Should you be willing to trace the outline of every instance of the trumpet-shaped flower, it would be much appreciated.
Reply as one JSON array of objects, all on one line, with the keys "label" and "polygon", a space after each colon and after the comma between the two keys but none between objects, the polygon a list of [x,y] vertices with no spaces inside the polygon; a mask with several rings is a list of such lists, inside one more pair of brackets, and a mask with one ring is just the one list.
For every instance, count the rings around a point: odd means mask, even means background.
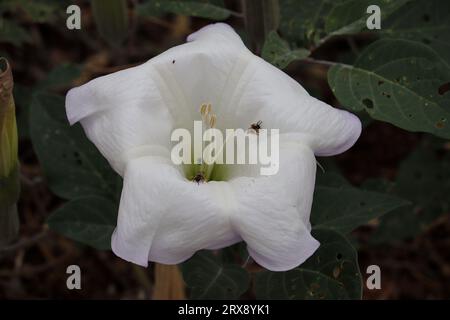
[{"label": "trumpet-shaped flower", "polygon": [[[117,225],[112,237],[112,248],[115,254],[124,259],[145,266],[151,261],[167,264],[175,264],[185,261],[200,249],[219,249],[241,241],[246,242],[249,253],[258,264],[273,271],[289,270],[299,265],[315,252],[320,243],[311,236],[309,219],[315,182],[316,164],[315,156],[330,156],[344,152],[354,144],[361,132],[361,124],[358,118],[347,112],[333,108],[309,95],[304,88],[283,72],[251,53],[231,27],[225,24],[219,23],[205,27],[189,36],[185,44],[172,48],[141,65],[95,79],[84,85],[70,90],[66,98],[66,112],[71,125],[80,121],[86,134],[124,180]],[[178,127],[192,130],[193,122],[201,119],[205,112],[205,103],[211,104],[215,114],[209,119],[216,128],[248,128],[256,123],[267,129],[280,129],[279,170],[275,175],[263,176],[254,167],[259,165],[220,165],[222,174],[210,174],[204,183],[194,176],[196,172],[171,162],[171,132]]]}]

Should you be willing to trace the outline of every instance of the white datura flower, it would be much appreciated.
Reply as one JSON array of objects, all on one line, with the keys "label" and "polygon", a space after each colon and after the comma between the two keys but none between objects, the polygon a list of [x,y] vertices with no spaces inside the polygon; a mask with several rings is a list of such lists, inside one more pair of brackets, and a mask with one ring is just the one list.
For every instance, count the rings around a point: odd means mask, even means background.
[{"label": "white datura flower", "polygon": [[[216,23],[205,27],[189,36],[186,43],[172,48],[141,65],[98,78],[69,91],[66,98],[67,117],[71,124],[81,122],[86,134],[112,166],[124,179],[117,224],[112,237],[112,249],[117,256],[142,266],[147,266],[149,261],[167,264],[178,264],[188,259],[197,251],[203,249],[219,249],[245,240],[250,255],[261,266],[274,271],[289,270],[301,264],[316,251],[320,243],[310,235],[311,226],[309,221],[315,181],[316,167],[316,156],[330,156],[344,152],[355,143],[361,132],[361,124],[358,118],[348,112],[336,109],[310,96],[304,88],[283,72],[250,52],[232,28],[224,23]],[[171,160],[171,132],[178,127],[192,129],[192,123],[202,118],[198,108],[206,103],[211,104],[215,113],[214,121],[217,128],[246,128],[260,120],[263,128],[279,128],[279,170],[275,175],[263,176],[251,165],[223,165],[221,179],[211,179],[201,184],[188,177],[182,165],[175,165]]]}]

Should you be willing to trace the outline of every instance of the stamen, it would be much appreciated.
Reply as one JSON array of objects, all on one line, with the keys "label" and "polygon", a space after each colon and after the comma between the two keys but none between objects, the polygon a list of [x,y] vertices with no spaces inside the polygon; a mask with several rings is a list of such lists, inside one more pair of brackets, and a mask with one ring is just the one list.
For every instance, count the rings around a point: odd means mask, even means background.
[{"label": "stamen", "polygon": [[320,162],[316,160],[316,162],[317,166],[321,169],[324,174],[325,172],[325,171],[324,167],[319,163]]},{"label": "stamen", "polygon": [[[204,182],[208,181],[213,169],[214,165],[214,160],[213,163],[209,161],[204,161],[203,157],[202,159],[198,159],[197,163],[200,163],[195,175],[193,176],[192,181],[199,183],[199,181]],[[215,128],[217,121],[217,115],[212,113],[212,103],[203,103],[200,107],[200,112],[203,124],[203,127],[211,128]],[[210,162],[211,164],[206,164]]]},{"label": "stamen", "polygon": [[202,117],[203,124],[210,128],[214,128],[216,124],[217,120],[217,119],[216,115],[211,113],[212,109],[212,105],[209,103],[210,104],[203,103],[200,108],[200,113]]},{"label": "stamen", "polygon": [[201,115],[204,116],[205,116],[206,111],[207,107],[207,104],[202,104],[200,110]]},{"label": "stamen", "polygon": [[216,123],[216,115],[214,114],[212,115],[211,115],[209,123],[210,124],[210,128],[214,128]]}]

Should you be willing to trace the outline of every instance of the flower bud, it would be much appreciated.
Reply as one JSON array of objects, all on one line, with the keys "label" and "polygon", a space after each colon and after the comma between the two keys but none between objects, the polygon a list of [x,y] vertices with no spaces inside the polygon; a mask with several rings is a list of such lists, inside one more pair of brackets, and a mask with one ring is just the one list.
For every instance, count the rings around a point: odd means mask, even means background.
[{"label": "flower bud", "polygon": [[5,58],[0,58],[0,246],[10,242],[17,234],[19,225],[18,220],[16,205],[19,195],[20,187],[19,182],[18,149],[18,140],[14,101],[12,92],[13,88],[13,76],[8,62]]}]

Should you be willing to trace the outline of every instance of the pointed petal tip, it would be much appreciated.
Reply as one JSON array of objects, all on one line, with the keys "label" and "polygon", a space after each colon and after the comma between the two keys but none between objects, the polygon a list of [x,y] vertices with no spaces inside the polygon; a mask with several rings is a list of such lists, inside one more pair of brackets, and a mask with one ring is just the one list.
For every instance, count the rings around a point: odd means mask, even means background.
[{"label": "pointed petal tip", "polygon": [[276,261],[272,260],[260,255],[254,251],[249,247],[248,249],[249,253],[256,262],[263,267],[271,271],[278,272],[282,272],[291,270],[299,266],[304,263],[307,259],[311,257],[320,246],[320,243],[314,238],[310,235],[307,239],[303,239],[308,243],[303,243],[300,248],[299,252],[292,253],[284,259],[279,259]]},{"label": "pointed petal tip", "polygon": [[118,257],[122,259],[140,266],[144,267],[148,267],[148,260],[147,255],[145,255],[141,249],[137,249],[127,245],[122,241],[119,238],[117,234],[117,227],[113,233],[111,237],[111,248],[114,254]]},{"label": "pointed petal tip", "polygon": [[73,125],[89,115],[95,110],[92,106],[92,102],[93,96],[91,92],[90,85],[91,82],[86,83],[86,84],[73,88],[68,91],[66,95],[65,102],[66,115],[70,125]]},{"label": "pointed petal tip", "polygon": [[343,110],[344,111],[347,119],[346,121],[348,124],[349,129],[347,142],[342,146],[342,151],[340,152],[344,152],[347,150],[355,144],[359,138],[362,132],[362,124],[359,118],[354,114],[350,112]]},{"label": "pointed petal tip", "polygon": [[66,115],[70,125],[74,125],[75,123],[79,121],[79,119],[76,115],[76,96],[77,96],[76,92],[77,88],[73,88],[68,91],[66,95],[65,102]]},{"label": "pointed petal tip", "polygon": [[219,22],[220,23],[216,23],[207,25],[202,28],[191,34],[187,38],[187,42],[191,42],[206,39],[204,40],[220,41],[224,41],[228,44],[233,44],[241,46],[245,46],[244,45],[240,37],[232,27],[228,24]]},{"label": "pointed petal tip", "polygon": [[356,143],[360,136],[362,132],[362,124],[360,120],[357,116],[352,113],[345,110],[338,110],[342,115],[342,120],[344,123],[344,128],[339,135],[334,136],[336,143],[332,143],[330,147],[315,152],[315,156],[332,156],[340,154],[348,150]]}]

